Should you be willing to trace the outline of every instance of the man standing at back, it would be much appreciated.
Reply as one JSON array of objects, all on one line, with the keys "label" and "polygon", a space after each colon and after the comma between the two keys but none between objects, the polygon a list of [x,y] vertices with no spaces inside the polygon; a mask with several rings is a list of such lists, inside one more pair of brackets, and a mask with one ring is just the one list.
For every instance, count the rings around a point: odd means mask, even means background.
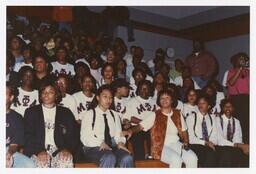
[{"label": "man standing at back", "polygon": [[208,80],[209,80],[216,75],[217,75],[218,71],[218,66],[217,61],[215,57],[211,52],[204,50],[204,47],[203,42],[197,41],[193,41],[193,51],[185,60],[185,65],[190,67],[192,75],[192,79],[195,81],[196,81],[200,88],[202,88],[207,84]]}]

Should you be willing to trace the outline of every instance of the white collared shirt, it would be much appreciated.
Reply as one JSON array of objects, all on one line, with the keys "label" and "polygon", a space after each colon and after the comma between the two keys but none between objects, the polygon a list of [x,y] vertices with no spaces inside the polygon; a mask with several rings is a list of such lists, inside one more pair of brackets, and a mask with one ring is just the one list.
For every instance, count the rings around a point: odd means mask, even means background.
[{"label": "white collared shirt", "polygon": [[[239,120],[233,117],[229,118],[224,114],[219,117],[216,118],[218,133],[218,145],[223,146],[234,146],[234,143],[243,143],[242,140],[242,134],[240,122]],[[233,119],[235,122],[235,130],[233,136],[232,142],[228,140],[227,139],[227,131],[228,121],[230,120],[231,128],[233,131]],[[222,117],[223,125],[223,129],[221,123],[221,119]]]},{"label": "white collared shirt", "polygon": [[[178,130],[176,126],[172,120],[171,118],[173,115],[173,111],[171,111],[171,112],[167,114],[162,112],[162,114],[166,116],[167,117],[168,117],[166,132],[165,140],[164,142],[164,146],[170,146],[170,144],[178,142],[180,138],[178,135]],[[187,130],[187,126],[184,119],[182,115],[180,114],[181,125],[182,127],[182,131],[186,131]]]},{"label": "white collared shirt", "polygon": [[[217,144],[217,132],[216,121],[215,116],[214,116],[207,114],[204,116],[198,111],[197,113],[196,111],[196,125],[195,122],[195,118],[194,114],[193,114],[188,117],[187,116],[186,122],[188,127],[189,143],[192,144],[199,144],[203,145],[205,144],[205,140],[202,140],[203,137],[202,132],[202,127],[203,117],[204,117],[206,122],[209,139],[212,143]],[[212,119],[212,123],[211,125],[211,121]],[[195,128],[194,130],[194,126],[195,124]],[[211,120],[210,118],[211,116]]]},{"label": "white collared shirt", "polygon": [[72,95],[74,98],[76,102],[76,112],[77,116],[76,120],[82,120],[82,116],[83,117],[85,113],[88,109],[95,95],[93,93],[92,97],[88,97],[82,92],[84,91],[80,91],[78,92],[77,92]]},{"label": "white collared shirt", "polygon": [[126,141],[125,137],[121,137],[121,131],[122,131],[120,119],[118,115],[115,111],[111,110],[114,115],[114,120],[110,112],[110,109],[105,112],[103,112],[98,105],[95,109],[96,116],[95,118],[94,129],[92,128],[93,118],[93,110],[89,110],[86,112],[84,117],[82,118],[80,135],[80,139],[83,144],[84,145],[88,147],[95,147],[100,146],[103,141],[104,143],[104,135],[105,127],[104,118],[103,114],[105,113],[107,115],[107,119],[110,131],[110,135],[112,139],[113,137],[117,145],[120,141],[121,142],[125,143]]},{"label": "white collared shirt", "polygon": [[[140,96],[136,96],[135,98],[130,99],[127,105],[127,110],[123,117],[124,119],[131,120],[131,116],[132,118],[133,116],[141,120],[140,125],[144,128],[143,131],[146,131],[150,129],[153,125],[155,117],[155,113],[154,113],[157,107],[156,105],[156,101],[154,99],[150,98],[146,100],[141,98]],[[136,124],[131,124],[134,125]]]}]

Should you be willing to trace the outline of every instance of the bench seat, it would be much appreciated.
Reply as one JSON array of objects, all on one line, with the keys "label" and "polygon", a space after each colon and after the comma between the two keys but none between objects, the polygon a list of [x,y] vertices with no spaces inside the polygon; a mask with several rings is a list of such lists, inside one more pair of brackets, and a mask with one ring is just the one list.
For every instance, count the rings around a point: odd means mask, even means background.
[{"label": "bench seat", "polygon": [[[169,166],[169,165],[158,160],[141,160],[139,161],[135,161],[135,168],[168,168]],[[97,165],[94,163],[75,163],[75,168],[97,168]]]}]

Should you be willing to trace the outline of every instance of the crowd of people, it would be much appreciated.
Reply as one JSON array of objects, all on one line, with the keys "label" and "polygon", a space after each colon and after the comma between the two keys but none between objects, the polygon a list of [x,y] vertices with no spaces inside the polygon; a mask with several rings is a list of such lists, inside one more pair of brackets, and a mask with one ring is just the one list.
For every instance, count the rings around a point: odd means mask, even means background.
[{"label": "crowd of people", "polygon": [[230,60],[233,67],[225,72],[222,84],[215,78],[218,74],[218,63],[214,55],[205,49],[202,42],[193,41],[194,51],[185,58],[176,59],[174,68],[165,62],[165,49],[157,48],[149,63],[144,56],[143,45],[127,47],[124,41],[120,38],[112,39],[105,35],[98,37],[94,37],[82,32],[70,32],[66,30],[59,30],[46,22],[36,23],[8,17],[7,32],[6,77],[6,167],[73,167],[75,162],[82,160],[95,163],[100,167],[134,167],[134,160],[160,160],[172,167],[249,167],[249,56],[245,53],[240,52],[233,55]]}]

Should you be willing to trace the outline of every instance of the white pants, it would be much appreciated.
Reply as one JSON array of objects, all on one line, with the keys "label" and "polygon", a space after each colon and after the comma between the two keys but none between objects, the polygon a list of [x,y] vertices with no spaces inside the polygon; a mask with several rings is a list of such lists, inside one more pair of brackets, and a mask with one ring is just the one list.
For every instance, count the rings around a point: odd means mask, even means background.
[{"label": "white pants", "polygon": [[169,164],[169,167],[176,168],[180,168],[182,167],[182,163],[184,162],[186,166],[186,168],[197,168],[197,165],[198,159],[195,153],[191,150],[187,150],[182,149],[182,143],[178,142],[177,143],[173,143],[168,145],[169,146],[164,145],[161,156],[161,161],[162,161]]}]

